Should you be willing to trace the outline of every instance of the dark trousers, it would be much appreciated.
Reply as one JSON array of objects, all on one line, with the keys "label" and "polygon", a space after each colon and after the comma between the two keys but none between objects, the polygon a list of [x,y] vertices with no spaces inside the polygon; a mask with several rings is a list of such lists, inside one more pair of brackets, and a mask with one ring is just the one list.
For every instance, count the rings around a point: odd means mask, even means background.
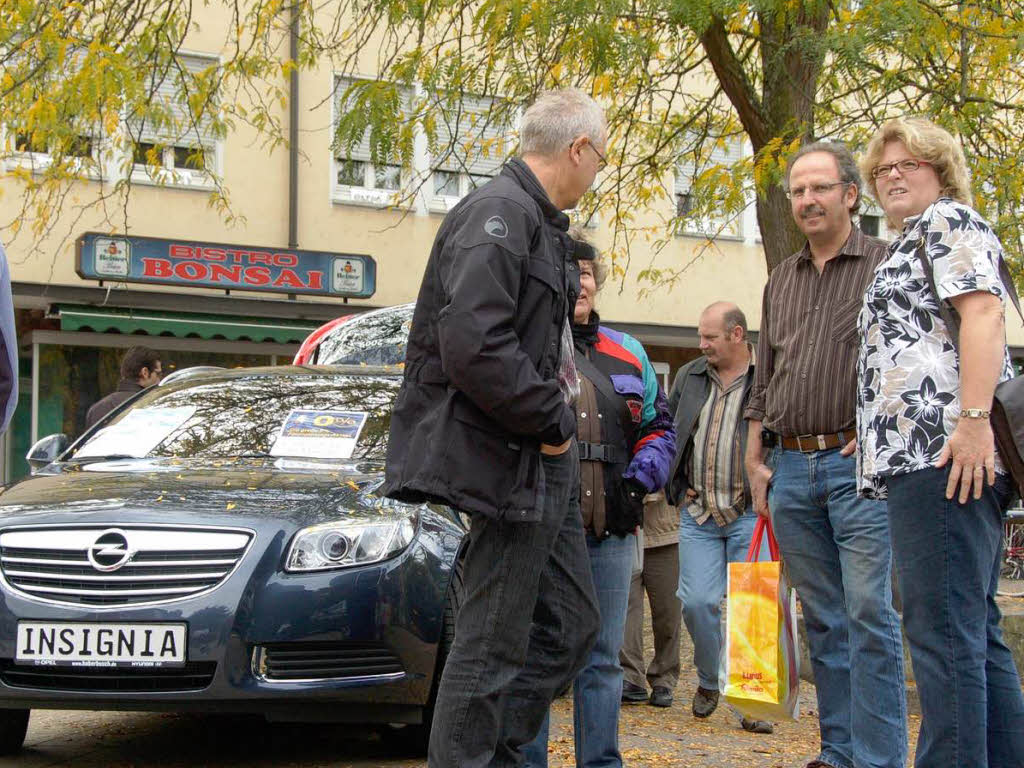
[{"label": "dark trousers", "polygon": [[[630,591],[625,637],[619,656],[627,682],[645,688],[645,679],[651,688],[658,686],[674,691],[680,674],[681,603],[677,595],[679,583],[678,543],[644,549],[644,561],[642,570],[633,574]],[[643,605],[645,588],[651,608],[654,649],[654,658],[644,671],[643,626]]]},{"label": "dark trousers", "polygon": [[430,768],[476,768],[519,765],[521,757],[520,747],[534,739],[554,697],[581,671],[596,636],[600,620],[579,509],[579,459],[575,447],[559,457],[543,456],[545,495],[542,521],[534,523],[519,523],[474,516],[464,563],[464,599],[457,618],[455,637],[440,683],[429,746]]},{"label": "dark trousers", "polygon": [[999,610],[994,599],[1000,572],[1004,512],[1009,503],[1010,485],[1007,475],[998,475],[995,486],[985,485],[981,499],[970,498],[966,504],[944,498],[949,469],[928,468],[887,478],[888,510],[894,556],[904,604],[904,620],[922,712],[916,757],[917,768],[968,766],[975,768],[1019,768],[1024,765],[1024,698],[1012,654],[1003,640]]}]

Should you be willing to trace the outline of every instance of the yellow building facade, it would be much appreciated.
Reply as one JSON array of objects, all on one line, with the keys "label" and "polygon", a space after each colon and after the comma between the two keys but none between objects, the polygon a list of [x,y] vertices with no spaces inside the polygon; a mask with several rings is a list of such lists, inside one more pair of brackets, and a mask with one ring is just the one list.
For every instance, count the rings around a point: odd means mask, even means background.
[{"label": "yellow building facade", "polygon": [[[243,125],[223,137],[199,136],[205,160],[222,178],[239,221],[229,226],[209,202],[211,179],[182,152],[167,146],[157,180],[141,163],[131,167],[131,194],[124,209],[108,219],[96,211],[81,217],[69,204],[47,238],[34,243],[26,232],[7,243],[22,355],[21,397],[14,427],[6,438],[4,481],[25,473],[23,456],[34,439],[55,432],[81,434],[86,408],[116,386],[118,360],[127,346],[141,343],[159,350],[166,370],[195,364],[246,365],[287,363],[309,330],[340,315],[414,300],[435,232],[448,209],[475,184],[497,171],[497,162],[481,162],[468,173],[442,168],[419,140],[412,169],[374,168],[359,147],[340,159],[332,149],[333,129],[345,81],[328,65],[298,75],[297,171],[293,174],[286,147],[269,153],[255,132]],[[696,325],[702,308],[714,300],[733,300],[746,312],[751,329],[757,330],[766,269],[752,206],[713,244],[697,232],[672,235],[660,250],[638,240],[632,244],[629,271],[622,282],[610,278],[597,303],[604,322],[631,333],[647,345],[656,368],[666,376],[697,353]],[[252,291],[236,285],[205,287],[193,278],[216,263],[229,280],[232,266],[262,266],[255,254],[302,265],[318,253],[327,264],[355,257],[371,296],[360,298],[302,294],[288,279],[273,291]],[[118,242],[140,237],[143,246],[174,255],[171,267],[150,262],[152,282],[127,281],[116,264],[103,273],[82,274],[82,247],[109,251],[114,262],[125,256]],[[19,184],[8,172],[45,164],[45,152],[17,152],[4,156],[0,221],[10,222],[21,208]],[[220,56],[221,28],[213,18],[191,37],[183,54],[189,66],[203,66]],[[685,205],[686,179],[666,179],[666,210],[644,212],[650,224],[672,218],[674,205]],[[672,271],[688,265],[673,285],[657,287],[637,282],[636,273],[647,267]],[[77,183],[68,200],[86,201],[112,184],[119,171],[112,170],[103,182],[94,177]],[[418,180],[419,192],[398,210],[390,208],[395,190]],[[234,253],[218,261],[182,257],[210,247]],[[601,222],[587,230],[599,247],[609,243],[610,232]],[[1024,329],[1011,317],[1011,344],[1024,346]],[[104,137],[97,137],[91,150],[97,163],[104,162]],[[204,262],[175,274],[183,261]],[[282,106],[280,118],[288,125],[288,108]],[[320,280],[331,282],[330,266]]]}]

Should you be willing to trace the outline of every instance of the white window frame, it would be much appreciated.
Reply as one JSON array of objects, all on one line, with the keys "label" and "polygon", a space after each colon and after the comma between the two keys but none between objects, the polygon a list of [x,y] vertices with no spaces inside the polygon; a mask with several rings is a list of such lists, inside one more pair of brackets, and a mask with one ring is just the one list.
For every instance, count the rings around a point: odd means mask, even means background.
[{"label": "white window frame", "polygon": [[[90,162],[85,162],[83,158],[75,158],[71,165],[71,171],[83,181],[100,181],[111,176],[104,172],[113,167],[110,140],[103,136],[87,136],[92,142],[89,158]],[[34,174],[40,174],[49,169],[53,162],[53,156],[50,151],[42,152],[32,150],[20,152],[13,148],[7,158],[7,169],[20,168]],[[13,143],[17,138],[9,131],[3,130],[0,134],[0,140],[5,146],[9,136]],[[66,155],[64,160],[72,160],[71,156]]]},{"label": "white window frame", "polygon": [[[401,204],[403,190],[411,179],[406,169],[402,168],[396,163],[388,163],[385,167],[400,167],[399,185],[397,189],[378,188],[376,182],[378,168],[369,157],[368,150],[362,151],[355,147],[357,153],[366,157],[347,158],[332,148],[329,166],[331,197],[333,203],[379,208],[394,207],[411,207],[411,201],[406,205]],[[340,105],[340,96],[348,86],[346,82],[373,79],[363,75],[344,75],[333,73],[332,78],[333,88],[331,98],[331,125],[334,129],[338,124]],[[343,161],[364,163],[363,184],[359,185],[339,183],[338,176]],[[409,94],[410,102],[413,95],[411,90]]]},{"label": "white window frame", "polygon": [[[16,150],[17,133],[5,125],[0,127],[0,143],[4,148],[4,153],[7,157],[6,168],[11,169],[23,169],[34,174],[44,172],[52,165],[53,156],[49,148],[42,152],[34,150],[20,151]],[[104,177],[104,162],[110,159],[110,143],[100,126],[96,126],[99,130],[95,135],[91,133],[79,134],[91,141],[90,158],[92,162],[87,163],[79,161],[74,163],[72,170],[84,180],[99,181]],[[12,145],[10,150],[6,150],[8,140]]]},{"label": "white window frame", "polygon": [[[741,212],[727,220],[723,217],[714,216],[701,220],[685,219],[675,222],[673,234],[677,237],[694,237],[736,241],[743,241],[745,230],[745,212]],[[698,172],[703,173],[713,166],[720,165],[732,166],[746,155],[746,146],[741,138],[733,138],[728,141],[732,145],[727,148],[715,146],[709,157],[701,162]],[[690,193],[698,169],[694,163],[680,159],[676,166],[673,178],[673,218],[677,217],[679,198]],[[706,141],[714,141],[710,136]]]},{"label": "white window frame", "polygon": [[[122,159],[129,168],[131,184],[162,186],[201,191],[213,191],[216,186],[213,179],[213,174],[222,175],[223,155],[223,138],[214,138],[208,145],[200,143],[207,160],[207,169],[178,168],[175,163],[174,152],[176,148],[192,152],[196,147],[183,143],[176,143],[172,140],[142,140],[137,142],[133,136],[128,135],[126,130],[127,141],[125,150],[127,157],[122,154]],[[137,144],[162,144],[161,163],[160,168],[152,169],[145,163],[136,163],[134,157]],[[178,53],[184,60],[195,59],[219,66],[223,63],[220,56],[204,52],[182,49]]]}]

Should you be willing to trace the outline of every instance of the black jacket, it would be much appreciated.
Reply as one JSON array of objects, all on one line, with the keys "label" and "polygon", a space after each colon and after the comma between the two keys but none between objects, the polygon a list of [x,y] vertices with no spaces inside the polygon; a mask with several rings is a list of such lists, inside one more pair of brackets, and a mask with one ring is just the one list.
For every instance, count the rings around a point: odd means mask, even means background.
[{"label": "black jacket", "polygon": [[143,389],[136,381],[121,379],[116,390],[98,401],[88,409],[85,424],[87,430],[117,407]]},{"label": "black jacket", "polygon": [[[668,502],[678,508],[686,491],[692,484],[687,474],[689,456],[693,448],[693,438],[700,412],[708,398],[712,383],[707,370],[707,358],[702,355],[679,370],[674,379],[668,398],[669,410],[674,414],[675,444],[676,450],[665,491]],[[745,456],[747,441],[747,427],[741,414],[749,400],[755,370],[753,362],[747,374],[743,392],[743,407],[739,411],[737,428],[740,432],[741,455]],[[748,507],[751,502],[751,495],[748,481],[744,472],[745,503]]]},{"label": "black jacket", "polygon": [[521,521],[540,520],[544,489],[539,444],[561,444],[575,433],[575,418],[557,383],[562,328],[575,304],[580,285],[566,215],[556,209],[527,165],[517,158],[504,167],[498,176],[465,197],[447,216],[437,234],[422,281],[409,336],[404,380],[391,419],[384,494],[406,502],[438,501],[468,512]]}]

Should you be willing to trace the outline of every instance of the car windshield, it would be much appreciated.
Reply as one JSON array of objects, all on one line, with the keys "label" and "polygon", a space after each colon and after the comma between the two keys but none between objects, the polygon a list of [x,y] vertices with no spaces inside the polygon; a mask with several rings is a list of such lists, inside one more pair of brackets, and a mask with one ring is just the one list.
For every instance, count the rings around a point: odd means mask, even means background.
[{"label": "car windshield", "polygon": [[72,460],[106,457],[137,457],[218,458],[273,456],[315,459],[355,460],[384,458],[392,406],[400,383],[400,378],[381,375],[293,375],[271,374],[200,380],[170,391],[155,387],[75,451]]}]

